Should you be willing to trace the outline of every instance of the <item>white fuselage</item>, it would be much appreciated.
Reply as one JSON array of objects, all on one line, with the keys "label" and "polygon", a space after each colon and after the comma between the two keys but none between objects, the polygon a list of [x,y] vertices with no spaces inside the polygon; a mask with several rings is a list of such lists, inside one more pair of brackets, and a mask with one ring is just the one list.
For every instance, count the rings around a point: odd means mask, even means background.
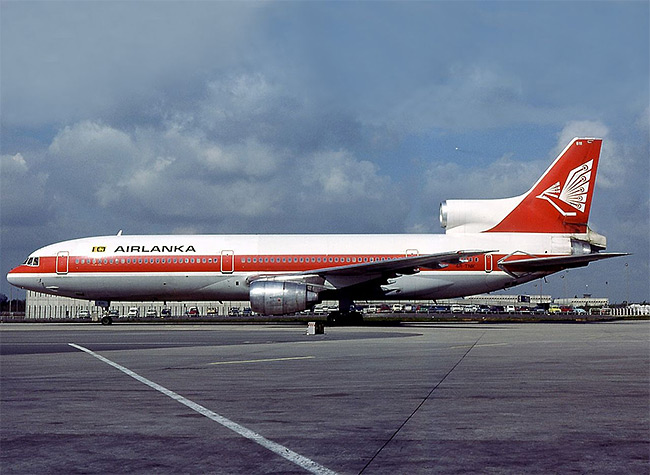
[{"label": "white fuselage", "polygon": [[388,299],[435,299],[482,293],[504,288],[541,277],[544,273],[534,273],[516,277],[501,270],[498,265],[499,260],[514,253],[534,256],[571,255],[571,235],[542,233],[460,233],[440,235],[418,234],[362,235],[159,235],[93,237],[65,241],[39,249],[30,255],[31,265],[18,266],[8,276],[9,282],[22,288],[64,296],[94,300],[249,300],[249,281],[257,276],[308,274],[313,270],[358,264],[413,255],[435,254],[452,250],[480,250],[486,252],[457,264],[434,270],[421,268],[416,274],[397,276],[380,285],[360,287],[350,294],[355,299],[383,298]]}]

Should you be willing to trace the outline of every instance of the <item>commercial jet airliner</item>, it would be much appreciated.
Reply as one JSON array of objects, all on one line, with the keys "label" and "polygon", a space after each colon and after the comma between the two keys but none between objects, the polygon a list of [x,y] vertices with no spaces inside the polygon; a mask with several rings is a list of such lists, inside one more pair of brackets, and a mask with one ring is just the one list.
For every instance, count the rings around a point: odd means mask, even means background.
[{"label": "commercial jet airliner", "polygon": [[330,316],[332,320],[350,318],[349,309],[354,300],[393,300],[450,298],[484,293],[517,285],[569,268],[585,266],[590,262],[626,254],[605,252],[606,238],[587,227],[602,141],[596,138],[574,138],[530,190],[520,196],[502,199],[468,200],[448,200],[440,205],[440,222],[446,234],[331,235],[121,235],[81,238],[48,245],[32,253],[25,262],[8,273],[7,280],[18,287],[44,293],[91,300],[107,309],[111,300],[130,301],[233,300],[250,301],[252,311],[268,315],[288,314],[308,309],[323,300],[339,300],[340,313]]}]

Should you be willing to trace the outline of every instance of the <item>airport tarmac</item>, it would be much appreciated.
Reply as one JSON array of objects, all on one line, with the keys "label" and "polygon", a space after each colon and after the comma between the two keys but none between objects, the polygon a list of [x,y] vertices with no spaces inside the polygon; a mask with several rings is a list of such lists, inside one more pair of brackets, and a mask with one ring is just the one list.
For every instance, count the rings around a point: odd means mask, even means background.
[{"label": "airport tarmac", "polygon": [[650,321],[585,324],[432,324],[392,327],[326,327],[324,335],[306,335],[305,325],[168,325],[118,324],[107,327],[91,324],[0,324],[0,470],[3,475],[17,473],[395,473],[650,473]]}]

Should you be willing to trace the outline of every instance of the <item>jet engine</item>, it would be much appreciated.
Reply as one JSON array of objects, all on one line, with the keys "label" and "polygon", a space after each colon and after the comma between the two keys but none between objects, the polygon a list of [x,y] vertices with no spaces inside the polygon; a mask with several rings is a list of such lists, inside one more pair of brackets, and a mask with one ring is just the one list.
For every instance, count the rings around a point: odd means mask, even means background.
[{"label": "jet engine", "polygon": [[255,312],[267,315],[281,315],[299,312],[308,308],[319,302],[319,295],[315,287],[311,285],[297,282],[266,280],[253,281],[250,285],[250,297],[251,309]]},{"label": "jet engine", "polygon": [[443,201],[440,205],[440,221],[441,227],[445,228],[447,233],[473,233],[486,231],[494,227],[502,220],[520,203],[524,195],[516,197],[501,199],[461,200],[449,200]]}]

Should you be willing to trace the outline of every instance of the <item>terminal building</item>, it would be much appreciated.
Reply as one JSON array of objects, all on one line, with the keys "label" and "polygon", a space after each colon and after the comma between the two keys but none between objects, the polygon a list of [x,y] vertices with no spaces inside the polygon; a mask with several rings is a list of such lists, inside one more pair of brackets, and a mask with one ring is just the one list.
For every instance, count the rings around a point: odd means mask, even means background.
[{"label": "terminal building", "polygon": [[[242,311],[248,306],[248,302],[222,302],[218,301],[210,302],[163,302],[159,301],[151,302],[124,302],[116,301],[111,303],[109,309],[117,312],[118,316],[128,316],[130,309],[137,309],[138,316],[161,316],[178,317],[186,315],[194,308],[199,315],[228,315],[235,308]],[[30,291],[26,291],[25,318],[41,319],[92,318],[98,318],[101,314],[103,309],[95,305],[94,301],[70,298]]]}]

